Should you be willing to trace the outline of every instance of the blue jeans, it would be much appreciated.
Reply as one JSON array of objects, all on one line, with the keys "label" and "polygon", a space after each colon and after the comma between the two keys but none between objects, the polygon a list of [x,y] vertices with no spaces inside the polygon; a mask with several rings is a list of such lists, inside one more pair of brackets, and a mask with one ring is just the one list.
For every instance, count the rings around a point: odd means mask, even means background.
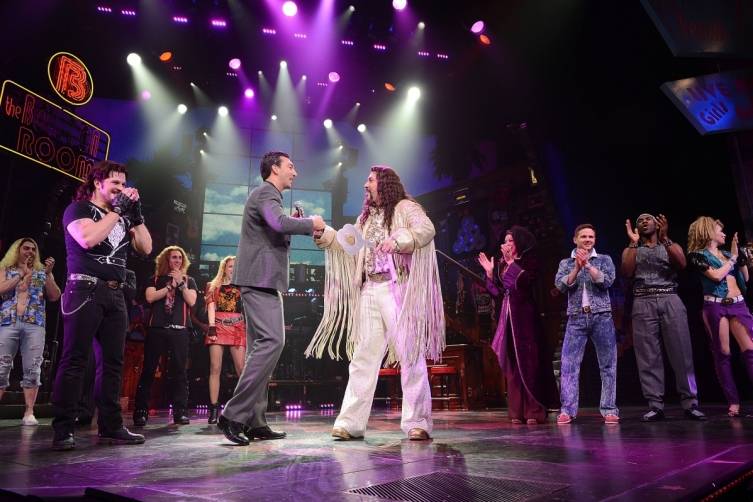
[{"label": "blue jeans", "polygon": [[23,368],[23,375],[21,383],[21,388],[32,388],[41,386],[40,376],[45,342],[45,327],[17,320],[14,325],[0,326],[0,390],[9,387],[9,376],[13,365],[13,361],[18,351],[20,344]]},{"label": "blue jeans", "polygon": [[616,365],[617,361],[616,340],[616,334],[611,312],[577,314],[569,315],[561,354],[561,394],[562,412],[574,417],[577,415],[579,396],[579,373],[587,341],[590,336],[595,348],[600,369],[602,385],[601,389],[600,410],[603,417],[609,414],[619,416],[619,412],[616,406]]}]

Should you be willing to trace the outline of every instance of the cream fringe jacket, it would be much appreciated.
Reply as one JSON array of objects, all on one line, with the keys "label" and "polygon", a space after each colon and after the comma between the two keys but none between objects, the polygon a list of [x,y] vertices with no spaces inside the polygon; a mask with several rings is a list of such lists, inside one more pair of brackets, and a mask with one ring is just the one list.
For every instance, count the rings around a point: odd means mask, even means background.
[{"label": "cream fringe jacket", "polygon": [[[399,307],[395,346],[390,346],[386,365],[399,361],[415,363],[420,356],[440,361],[445,346],[445,321],[436,254],[433,239],[435,232],[434,226],[418,203],[405,199],[397,204],[393,215],[390,238],[397,240],[399,252],[392,255],[397,278],[390,286]],[[362,247],[356,257],[346,254],[336,239],[336,231],[328,225],[320,239],[316,239],[317,246],[325,250],[325,282],[323,318],[305,352],[306,356],[322,357],[325,348],[331,358],[339,360],[342,340],[346,339],[346,356],[350,359],[361,335],[358,331],[358,323],[360,292],[362,288],[366,247]],[[355,225],[364,236],[371,220],[367,219],[363,227],[358,220]]]}]

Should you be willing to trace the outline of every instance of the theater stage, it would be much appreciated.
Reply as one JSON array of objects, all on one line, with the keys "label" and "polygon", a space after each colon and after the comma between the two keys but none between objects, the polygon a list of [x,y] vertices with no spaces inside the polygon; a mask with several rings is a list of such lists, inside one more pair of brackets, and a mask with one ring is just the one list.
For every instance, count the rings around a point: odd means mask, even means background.
[{"label": "theater stage", "polygon": [[[435,412],[433,441],[411,443],[399,430],[399,413],[376,410],[365,441],[335,442],[328,436],[335,416],[333,410],[273,413],[268,416],[273,428],[288,431],[288,440],[257,442],[245,447],[230,445],[214,426],[206,425],[206,415],[194,413],[190,426],[169,426],[167,412],[152,416],[144,432],[148,441],[142,446],[96,446],[96,427],[77,431],[77,449],[59,453],[49,450],[52,432],[47,418],[38,428],[21,427],[18,420],[0,420],[0,486],[7,491],[58,500],[90,494],[108,500],[106,492],[140,500],[307,500],[346,501],[411,500],[422,501],[459,500],[637,500],[644,501],[696,499],[729,481],[753,472],[753,418],[727,418],[723,407],[704,407],[711,419],[704,423],[685,420],[679,408],[669,408],[666,422],[646,424],[638,422],[643,408],[622,409],[622,424],[606,427],[594,409],[585,410],[572,425],[513,425],[507,422],[505,411]],[[737,486],[750,484],[750,477]]]}]

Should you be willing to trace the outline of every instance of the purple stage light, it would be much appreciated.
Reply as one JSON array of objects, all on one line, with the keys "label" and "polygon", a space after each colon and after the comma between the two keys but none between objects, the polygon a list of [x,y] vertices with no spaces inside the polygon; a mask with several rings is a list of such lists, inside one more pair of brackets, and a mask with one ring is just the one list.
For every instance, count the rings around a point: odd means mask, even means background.
[{"label": "purple stage light", "polygon": [[276,35],[276,30],[271,28],[262,28],[262,33],[266,35]]},{"label": "purple stage light", "polygon": [[394,9],[401,11],[406,8],[407,4],[407,0],[393,0],[392,4]]},{"label": "purple stage light", "polygon": [[131,9],[122,9],[121,12],[122,15],[131,17],[136,16],[136,11]]},{"label": "purple stage light", "polygon": [[173,22],[174,22],[178,24],[187,24],[189,21],[187,17],[185,16],[181,16],[177,15],[172,17]]},{"label": "purple stage light", "polygon": [[146,101],[150,100],[152,96],[150,91],[148,90],[143,90],[140,94],[141,99],[145,101]]},{"label": "purple stage light", "polygon": [[228,64],[231,69],[236,70],[240,68],[241,66],[241,62],[239,58],[232,58],[229,62]]},{"label": "purple stage light", "polygon": [[227,21],[221,18],[212,18],[210,21],[210,25],[214,28],[216,28],[223,29],[227,27]]},{"label": "purple stage light", "polygon": [[284,15],[288,17],[292,17],[297,14],[298,8],[295,2],[289,0],[284,2],[282,6],[282,11]]},{"label": "purple stage light", "polygon": [[106,14],[112,13],[112,8],[108,6],[97,6],[97,11],[101,13],[108,13]]},{"label": "purple stage light", "polygon": [[176,71],[180,71],[182,70],[182,66],[178,66],[176,65],[172,67],[172,70]]},{"label": "purple stage light", "polygon": [[226,72],[226,76],[231,77],[236,77],[238,76],[237,73],[231,71],[227,71],[229,72]]},{"label": "purple stage light", "polygon": [[304,33],[294,33],[294,38],[301,39],[307,39],[307,35]]},{"label": "purple stage light", "polygon": [[325,82],[317,82],[316,85],[320,87],[326,87],[329,85]]},{"label": "purple stage light", "polygon": [[373,44],[373,49],[380,51],[386,51],[387,49],[386,45],[382,44]]},{"label": "purple stage light", "polygon": [[341,40],[341,44],[347,46],[354,46],[354,42],[351,40],[347,40],[343,39],[345,40]]},{"label": "purple stage light", "polygon": [[437,53],[436,56],[438,59],[442,59],[446,60],[450,58],[449,57],[447,54],[441,53]]},{"label": "purple stage light", "polygon": [[328,78],[330,82],[335,83],[339,81],[340,80],[340,76],[338,72],[333,71],[328,74]]},{"label": "purple stage light", "polygon": [[429,57],[430,55],[430,53],[426,51],[419,51],[417,52],[418,56],[425,57]]},{"label": "purple stage light", "polygon": [[479,20],[472,24],[470,31],[475,34],[480,34],[484,29],[485,25],[483,21]]},{"label": "purple stage light", "polygon": [[255,94],[252,88],[246,88],[244,92],[244,97],[248,99],[252,99],[253,98]]}]

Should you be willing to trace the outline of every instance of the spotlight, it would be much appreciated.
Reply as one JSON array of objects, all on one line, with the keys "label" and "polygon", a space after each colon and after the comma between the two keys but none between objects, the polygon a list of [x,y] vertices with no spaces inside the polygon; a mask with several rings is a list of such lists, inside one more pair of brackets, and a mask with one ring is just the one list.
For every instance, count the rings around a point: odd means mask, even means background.
[{"label": "spotlight", "polygon": [[219,29],[225,29],[227,26],[227,21],[221,18],[212,18],[210,21],[210,25],[212,28]]},{"label": "spotlight", "polygon": [[360,107],[361,105],[361,103],[360,102],[356,102],[355,105],[356,107]]},{"label": "spotlight", "polygon": [[170,60],[171,59],[173,55],[172,52],[168,51],[164,51],[166,52],[161,53],[159,57],[160,61],[166,62]]},{"label": "spotlight", "polygon": [[280,63],[280,67],[283,68],[287,68],[287,62],[284,60],[283,59]]},{"label": "spotlight", "polygon": [[328,129],[332,127],[333,125],[333,123],[331,119],[328,118],[323,121],[323,123],[324,127]]},{"label": "spotlight", "polygon": [[244,92],[244,94],[245,98],[250,99],[252,99],[254,96],[255,95],[253,89],[249,88],[246,88]]},{"label": "spotlight", "polygon": [[407,0],[393,0],[392,4],[394,9],[401,11],[406,8],[407,4]]},{"label": "spotlight", "polygon": [[330,82],[335,83],[339,81],[340,80],[340,76],[338,72],[333,71],[328,74],[328,78]]},{"label": "spotlight", "polygon": [[421,92],[419,88],[414,86],[414,87],[409,88],[408,93],[408,100],[413,102],[417,101],[420,97],[421,96]]},{"label": "spotlight", "polygon": [[336,165],[336,167],[341,167],[343,164],[340,160]]},{"label": "spotlight", "polygon": [[301,78],[303,79],[301,80],[305,80],[303,81],[307,80],[307,75],[303,74]]},{"label": "spotlight", "polygon": [[339,150],[337,151],[340,151],[345,147],[341,144],[340,144],[337,149]]},{"label": "spotlight", "polygon": [[396,89],[397,88],[393,84],[389,82],[385,82],[384,86],[386,90],[390,92],[394,92]]},{"label": "spotlight", "polygon": [[298,10],[298,8],[294,1],[287,1],[283,3],[282,7],[282,11],[284,15],[288,17],[292,17],[296,15]]},{"label": "spotlight", "polygon": [[150,100],[152,96],[150,91],[148,90],[143,90],[140,95],[142,100],[146,101]]},{"label": "spotlight", "polygon": [[417,26],[418,26],[418,28],[422,30],[425,29],[425,25],[426,26],[424,22],[422,21],[420,22],[419,22]]},{"label": "spotlight", "polygon": [[202,149],[200,149],[199,152],[202,156],[203,155],[205,154],[205,151]]},{"label": "spotlight", "polygon": [[228,115],[229,112],[227,107],[225,106],[220,106],[218,109],[218,114],[223,117]]},{"label": "spotlight", "polygon": [[348,9],[351,12],[353,12],[357,9],[352,5],[350,5]]},{"label": "spotlight", "polygon": [[126,60],[129,65],[134,66],[141,64],[142,60],[140,56],[135,53],[131,53],[127,56]]},{"label": "spotlight", "polygon": [[357,131],[361,133],[365,132],[366,130],[366,125],[362,123],[357,126]]},{"label": "spotlight", "polygon": [[230,59],[228,65],[231,69],[236,70],[240,68],[241,66],[241,62],[239,58],[232,58],[234,59]]},{"label": "spotlight", "polygon": [[182,115],[186,113],[188,109],[186,105],[184,104],[179,104],[177,108],[178,113]]},{"label": "spotlight", "polygon": [[257,74],[260,76],[262,76],[263,73],[262,70],[258,70]]},{"label": "spotlight", "polygon": [[203,131],[202,134],[204,137],[208,137],[208,133],[205,131]]},{"label": "spotlight", "polygon": [[482,44],[487,45],[487,46],[491,44],[491,40],[487,35],[483,34],[479,36],[479,39]]},{"label": "spotlight", "polygon": [[278,115],[274,114],[272,115],[271,116],[271,120],[276,121],[278,117],[276,116]]},{"label": "spotlight", "polygon": [[470,29],[471,32],[475,34],[479,34],[483,32],[485,25],[484,21],[480,20],[479,20],[472,24],[472,25]]},{"label": "spotlight", "polygon": [[191,87],[195,87],[195,84],[192,82],[189,83]]}]

